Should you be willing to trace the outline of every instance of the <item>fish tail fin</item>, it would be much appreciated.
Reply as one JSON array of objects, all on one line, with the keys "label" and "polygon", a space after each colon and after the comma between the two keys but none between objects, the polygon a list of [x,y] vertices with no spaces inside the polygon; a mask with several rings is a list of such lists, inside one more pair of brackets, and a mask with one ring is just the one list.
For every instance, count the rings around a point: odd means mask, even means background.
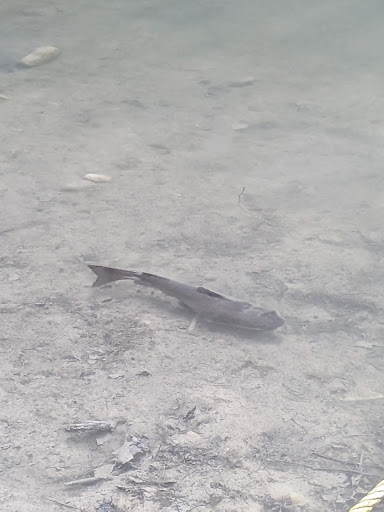
[{"label": "fish tail fin", "polygon": [[140,280],[141,273],[133,271],[124,270],[107,267],[95,265],[87,265],[97,276],[97,280],[92,284],[92,287],[97,287],[113,282],[120,280],[130,279],[135,280]]}]

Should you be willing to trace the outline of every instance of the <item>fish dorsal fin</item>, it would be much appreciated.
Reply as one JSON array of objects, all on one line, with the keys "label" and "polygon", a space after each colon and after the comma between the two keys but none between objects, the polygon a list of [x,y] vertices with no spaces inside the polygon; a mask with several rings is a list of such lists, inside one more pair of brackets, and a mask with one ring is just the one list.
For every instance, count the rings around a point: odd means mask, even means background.
[{"label": "fish dorsal fin", "polygon": [[205,294],[215,298],[218,298],[228,300],[225,296],[221,295],[206,288],[202,287],[198,287],[196,290],[197,292]]}]

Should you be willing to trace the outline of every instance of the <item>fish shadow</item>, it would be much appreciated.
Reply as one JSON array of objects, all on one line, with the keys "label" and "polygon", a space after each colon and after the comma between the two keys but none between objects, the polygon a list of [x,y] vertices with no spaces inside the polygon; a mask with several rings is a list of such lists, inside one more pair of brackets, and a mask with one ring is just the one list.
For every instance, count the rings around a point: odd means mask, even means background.
[{"label": "fish shadow", "polygon": [[236,326],[228,325],[202,319],[201,318],[195,330],[203,327],[213,333],[224,335],[229,335],[243,341],[250,341],[257,344],[280,345],[282,342],[282,337],[280,331],[257,330],[247,329]]},{"label": "fish shadow", "polygon": [[[200,318],[197,323],[191,334],[196,336],[205,331],[209,331],[214,335],[228,335],[244,341],[251,341],[259,344],[280,345],[282,341],[282,337],[280,331],[256,330],[248,329],[223,323],[216,322],[205,318]],[[171,318],[175,316],[185,321],[187,329],[195,315],[194,311],[181,302],[170,298],[165,298],[154,291],[142,294],[142,290],[136,288],[134,296],[135,300],[141,303],[151,304],[157,309],[167,312]],[[119,303],[127,300],[131,300],[133,296],[126,296],[118,299],[114,298],[113,300]],[[109,284],[102,288],[105,289],[112,288]]]}]

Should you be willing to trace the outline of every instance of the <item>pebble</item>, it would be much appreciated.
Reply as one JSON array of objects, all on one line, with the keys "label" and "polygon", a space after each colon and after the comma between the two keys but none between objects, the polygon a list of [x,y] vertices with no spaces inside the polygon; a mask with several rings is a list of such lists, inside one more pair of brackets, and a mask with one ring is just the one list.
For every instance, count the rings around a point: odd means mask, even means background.
[{"label": "pebble", "polygon": [[241,122],[236,122],[232,124],[232,129],[236,131],[239,131],[247,129],[249,127],[248,123],[247,123],[243,121],[239,121]]},{"label": "pebble", "polygon": [[300,507],[307,505],[308,505],[308,499],[303,495],[299,493],[293,492],[292,491],[289,495],[289,498],[293,506]]},{"label": "pebble", "polygon": [[46,46],[37,48],[32,52],[24,57],[20,60],[20,64],[21,64],[27,67],[35,67],[43,64],[52,60],[58,56],[60,52],[59,49],[53,46]]},{"label": "pebble", "polygon": [[184,434],[180,434],[176,435],[173,437],[173,441],[176,445],[180,446],[197,447],[202,445],[203,441],[202,437],[198,434],[192,431],[189,431]]},{"label": "pebble", "polygon": [[111,178],[109,176],[100,174],[86,174],[84,177],[86,180],[99,183],[103,183],[110,182],[111,180]]},{"label": "pebble", "polygon": [[123,378],[125,374],[121,372],[119,373],[113,373],[108,375],[109,378],[114,380]]}]

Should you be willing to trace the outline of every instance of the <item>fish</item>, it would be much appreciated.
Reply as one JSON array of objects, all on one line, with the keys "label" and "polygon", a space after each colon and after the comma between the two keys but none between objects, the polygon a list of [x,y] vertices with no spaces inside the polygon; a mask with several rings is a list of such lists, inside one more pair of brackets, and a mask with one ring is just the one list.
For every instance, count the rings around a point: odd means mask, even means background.
[{"label": "fish", "polygon": [[139,285],[158,290],[167,295],[173,297],[193,311],[195,315],[188,330],[193,330],[199,318],[211,321],[245,329],[256,330],[273,330],[283,326],[285,322],[274,310],[269,310],[259,306],[255,306],[250,303],[230,298],[201,286],[195,286],[144,272],[139,272],[89,264],[88,267],[96,274],[97,278],[91,287],[99,287],[120,280],[131,280]]}]

